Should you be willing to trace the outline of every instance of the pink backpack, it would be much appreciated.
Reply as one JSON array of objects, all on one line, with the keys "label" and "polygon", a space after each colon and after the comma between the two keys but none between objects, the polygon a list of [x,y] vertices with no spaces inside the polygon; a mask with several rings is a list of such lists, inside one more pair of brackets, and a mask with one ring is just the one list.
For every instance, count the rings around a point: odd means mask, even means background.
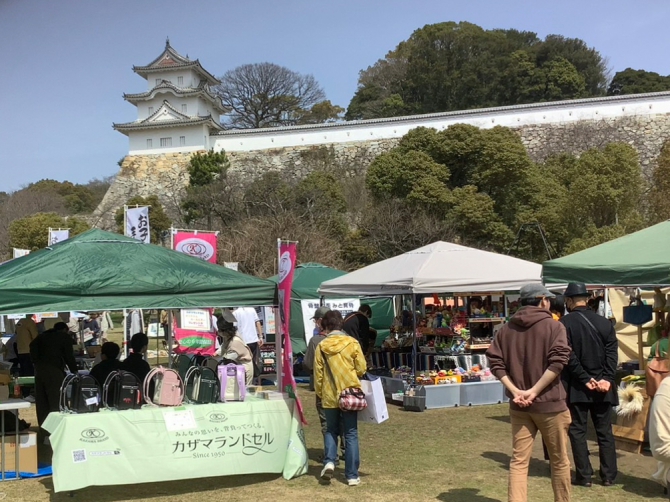
[{"label": "pink backpack", "polygon": [[[144,381],[144,394],[145,400],[149,405],[166,406],[178,406],[182,404],[184,396],[184,385],[182,379],[177,371],[160,366],[151,371],[146,377]],[[151,381],[155,381],[155,386],[153,394],[153,400],[151,399],[149,393]]]},{"label": "pink backpack", "polygon": [[244,401],[246,394],[246,374],[244,366],[231,364],[225,365],[218,365],[218,373],[221,384],[220,390],[222,402],[235,401]]}]

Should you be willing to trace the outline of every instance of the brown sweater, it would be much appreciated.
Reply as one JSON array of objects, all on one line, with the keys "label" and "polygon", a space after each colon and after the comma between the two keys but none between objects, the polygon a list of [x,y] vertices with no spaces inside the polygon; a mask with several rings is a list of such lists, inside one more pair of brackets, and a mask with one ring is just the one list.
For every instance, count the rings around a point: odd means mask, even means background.
[{"label": "brown sweater", "polygon": [[[568,344],[565,328],[562,324],[552,319],[550,312],[538,307],[529,306],[521,308],[497,334],[487,353],[491,370],[494,376],[499,379],[507,375],[517,388],[527,390],[533,387],[547,369],[559,374],[568,362],[571,350]],[[532,405],[526,408],[520,408],[510,400],[510,406],[513,410],[537,413],[555,413],[567,410],[565,389],[559,376],[535,399]],[[508,397],[513,398],[508,391]]]}]

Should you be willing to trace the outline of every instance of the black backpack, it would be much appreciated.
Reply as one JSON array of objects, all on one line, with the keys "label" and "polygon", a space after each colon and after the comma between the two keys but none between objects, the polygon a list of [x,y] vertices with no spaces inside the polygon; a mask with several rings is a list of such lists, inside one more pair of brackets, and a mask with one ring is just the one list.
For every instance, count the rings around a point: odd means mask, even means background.
[{"label": "black backpack", "polygon": [[102,395],[102,401],[104,406],[108,408],[113,408],[118,410],[139,409],[143,405],[142,388],[142,384],[137,376],[133,373],[119,370],[111,372],[108,376],[103,386]]},{"label": "black backpack", "polygon": [[187,402],[195,404],[207,404],[219,402],[220,392],[220,383],[216,373],[210,368],[206,366],[193,366],[187,371],[184,383],[186,388],[185,395]]},{"label": "black backpack", "polygon": [[61,387],[60,396],[60,411],[74,413],[90,413],[99,411],[101,391],[97,381],[93,377],[86,375],[71,374],[66,377]]}]

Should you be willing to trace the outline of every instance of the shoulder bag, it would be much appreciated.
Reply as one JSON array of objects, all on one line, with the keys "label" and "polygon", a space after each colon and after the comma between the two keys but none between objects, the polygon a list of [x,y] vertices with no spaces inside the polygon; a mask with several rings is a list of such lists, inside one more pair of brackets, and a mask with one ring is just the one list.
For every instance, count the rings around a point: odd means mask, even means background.
[{"label": "shoulder bag", "polygon": [[661,357],[660,352],[660,345],[661,339],[656,344],[656,349],[653,360],[649,362],[645,371],[646,389],[647,394],[650,398],[654,396],[658,389],[663,379],[670,374],[670,350],[668,350],[665,357]]},{"label": "shoulder bag", "polygon": [[[367,408],[367,402],[362,388],[350,387],[343,389],[339,396],[338,403],[340,411],[356,412]],[[334,386],[336,386],[336,382],[326,356],[320,348],[319,348],[326,368],[329,374],[329,376]]]}]

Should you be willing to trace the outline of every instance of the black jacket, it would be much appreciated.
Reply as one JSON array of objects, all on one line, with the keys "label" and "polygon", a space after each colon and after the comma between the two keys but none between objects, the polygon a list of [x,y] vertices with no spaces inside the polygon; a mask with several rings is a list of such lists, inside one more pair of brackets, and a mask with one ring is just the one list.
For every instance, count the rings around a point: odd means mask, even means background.
[{"label": "black jacket", "polygon": [[[567,390],[569,403],[608,403],[618,405],[618,397],[615,382],[615,376],[618,360],[618,342],[613,324],[607,319],[584,307],[579,307],[561,319],[566,328],[569,343],[572,348],[569,364],[564,369],[562,377]],[[605,379],[611,383],[610,392],[604,393],[587,389],[586,385],[593,378],[597,380]],[[590,326],[586,319],[592,324],[595,330]]]},{"label": "black jacket", "polygon": [[51,330],[45,331],[30,343],[30,354],[33,364],[38,368],[36,372],[39,372],[39,367],[45,365],[54,367],[64,371],[66,364],[71,372],[76,374],[78,370],[73,351],[72,339],[67,332]]},{"label": "black jacket", "polygon": [[116,359],[105,359],[93,367],[89,375],[96,379],[100,386],[102,387],[110,373],[120,369],[121,363]]},{"label": "black jacket", "polygon": [[140,381],[140,382],[144,382],[147,375],[151,370],[150,366],[147,361],[144,360],[142,354],[131,353],[120,365],[120,369],[126,371],[130,372],[136,375]]},{"label": "black jacket", "polygon": [[367,316],[361,312],[353,312],[346,317],[343,324],[342,330],[350,336],[356,339],[360,344],[364,355],[367,354],[370,344],[370,329],[369,320]]}]

